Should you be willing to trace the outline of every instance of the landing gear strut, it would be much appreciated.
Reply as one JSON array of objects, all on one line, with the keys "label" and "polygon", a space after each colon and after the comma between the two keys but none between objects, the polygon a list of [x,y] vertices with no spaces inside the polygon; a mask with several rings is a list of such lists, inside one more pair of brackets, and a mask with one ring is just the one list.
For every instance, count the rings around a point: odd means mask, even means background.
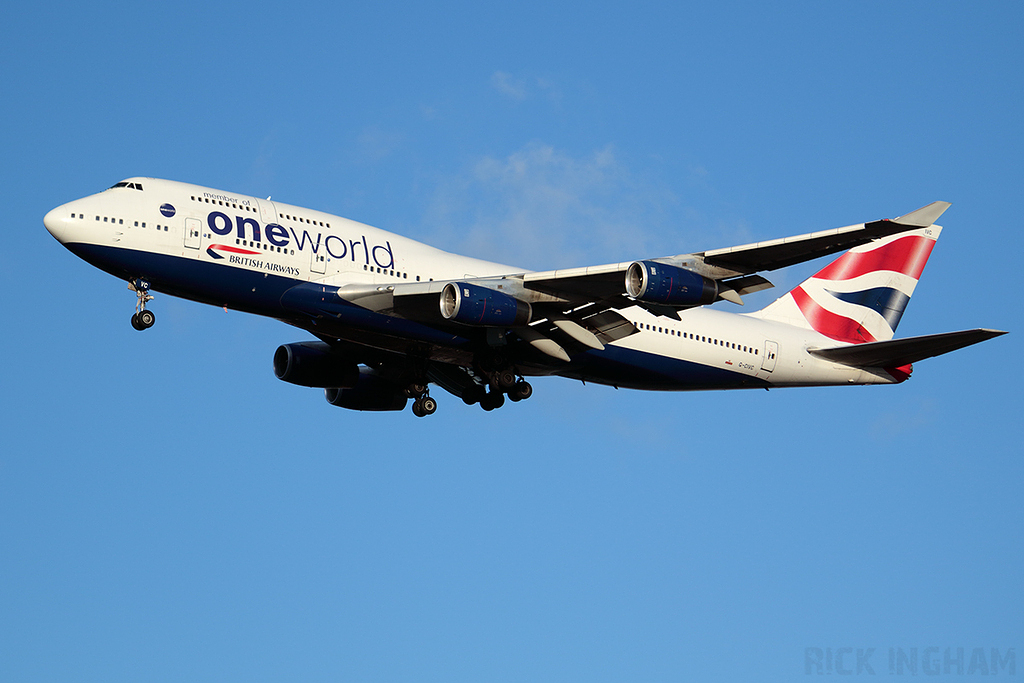
[{"label": "landing gear strut", "polygon": [[149,292],[150,284],[146,281],[138,278],[129,281],[128,286],[129,290],[136,292],[137,296],[136,312],[131,319],[131,323],[134,329],[141,331],[153,326],[155,322],[155,313],[146,309],[146,304],[154,298]]}]

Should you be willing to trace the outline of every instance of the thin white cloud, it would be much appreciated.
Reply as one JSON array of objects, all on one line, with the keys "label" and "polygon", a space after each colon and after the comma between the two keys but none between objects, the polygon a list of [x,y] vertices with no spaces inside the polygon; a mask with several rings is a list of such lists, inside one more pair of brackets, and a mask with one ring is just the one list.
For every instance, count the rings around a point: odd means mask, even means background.
[{"label": "thin white cloud", "polygon": [[427,218],[439,244],[455,251],[533,269],[576,266],[666,254],[684,250],[679,241],[679,226],[668,227],[678,215],[676,196],[662,186],[639,179],[618,158],[612,145],[578,157],[541,143],[532,143],[503,158],[486,156],[473,162],[462,174],[444,181],[438,188]]},{"label": "thin white cloud", "polygon": [[365,161],[374,162],[384,159],[396,151],[401,144],[403,137],[400,133],[386,131],[378,125],[369,125],[356,138],[356,147],[359,158]]},{"label": "thin white cloud", "polygon": [[524,80],[515,78],[511,74],[501,71],[496,71],[491,77],[491,85],[500,93],[505,96],[518,101],[526,100],[528,94],[527,87]]}]

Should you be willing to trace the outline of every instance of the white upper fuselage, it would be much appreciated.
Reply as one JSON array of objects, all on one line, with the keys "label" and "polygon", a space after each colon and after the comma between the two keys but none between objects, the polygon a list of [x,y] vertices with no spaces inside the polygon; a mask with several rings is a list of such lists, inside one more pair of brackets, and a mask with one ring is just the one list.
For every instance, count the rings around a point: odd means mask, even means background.
[{"label": "white upper fuselage", "polygon": [[[63,205],[48,214],[43,222],[59,241],[113,246],[191,259],[202,259],[212,244],[238,248],[235,252],[224,251],[232,266],[292,276],[299,281],[342,279],[347,283],[370,284],[414,281],[417,275],[422,281],[507,274],[516,268],[447,253],[424,244],[356,221],[305,208],[174,181],[146,178],[131,178],[108,190]],[[187,220],[198,221],[199,237],[187,234]],[[283,234],[267,234],[266,226],[276,224],[285,230]],[[170,217],[159,210],[168,205],[174,208]],[[226,218],[210,217],[220,212]]]},{"label": "white upper fuselage", "polygon": [[[523,269],[452,254],[378,228],[314,210],[179,182],[148,178],[131,178],[108,190],[59,206],[44,217],[45,226],[60,242],[85,259],[121,278],[147,277],[155,289],[199,301],[281,318],[280,292],[291,283],[313,282],[339,286],[386,286],[410,283],[523,274]],[[758,317],[757,313],[741,315],[700,307],[681,311],[679,321],[633,306],[619,311],[639,332],[575,358],[570,372],[552,372],[620,386],[675,390],[686,389],[891,383],[897,380],[882,370],[861,370],[808,355],[807,348],[836,346],[834,341],[816,332]]]}]

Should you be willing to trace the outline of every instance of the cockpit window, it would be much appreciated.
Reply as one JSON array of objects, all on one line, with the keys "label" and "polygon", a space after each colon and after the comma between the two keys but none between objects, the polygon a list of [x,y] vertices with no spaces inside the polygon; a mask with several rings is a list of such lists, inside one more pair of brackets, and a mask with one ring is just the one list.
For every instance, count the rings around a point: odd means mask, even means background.
[{"label": "cockpit window", "polygon": [[142,184],[140,183],[124,181],[121,181],[107,189],[124,188],[134,189],[142,191],[143,189]]}]

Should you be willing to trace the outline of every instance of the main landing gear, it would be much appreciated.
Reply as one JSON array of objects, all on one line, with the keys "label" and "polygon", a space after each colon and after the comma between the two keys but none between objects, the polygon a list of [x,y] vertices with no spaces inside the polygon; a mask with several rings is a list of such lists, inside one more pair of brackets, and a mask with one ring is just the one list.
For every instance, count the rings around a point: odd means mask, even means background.
[{"label": "main landing gear", "polygon": [[149,292],[150,284],[146,281],[138,278],[129,281],[128,286],[129,290],[136,292],[137,296],[136,313],[132,315],[131,320],[132,327],[137,330],[141,331],[153,326],[155,322],[155,313],[146,309],[146,304],[154,298]]},{"label": "main landing gear", "polygon": [[418,417],[423,417],[431,415],[437,410],[437,401],[426,394],[415,399],[412,406],[412,413]]},{"label": "main landing gear", "polygon": [[[512,366],[507,364],[495,370],[474,372],[464,368],[453,375],[452,371],[438,374],[436,370],[431,380],[451,393],[461,397],[467,405],[479,404],[484,411],[492,411],[503,406],[507,398],[514,403],[532,397],[533,387],[521,377]],[[437,410],[437,402],[429,394],[429,380],[426,373],[408,375],[403,391],[406,397],[414,399],[411,411],[418,417],[430,416]]]},{"label": "main landing gear", "polygon": [[506,396],[513,402],[518,402],[530,398],[533,393],[532,385],[520,378],[519,379],[513,371],[493,373],[487,387],[480,386],[463,394],[463,400],[468,406],[478,402],[482,409],[488,412],[500,408],[504,405]]},{"label": "main landing gear", "polygon": [[486,393],[482,387],[477,395],[464,397],[464,401],[469,404],[479,402],[482,409],[488,412],[504,406],[506,394],[510,401],[517,402],[524,400],[532,396],[533,390],[532,385],[522,379],[516,380],[514,376],[510,386],[493,384],[488,386]]},{"label": "main landing gear", "polygon": [[436,412],[437,406],[437,401],[429,396],[429,389],[425,380],[423,381],[416,381],[408,385],[405,390],[405,394],[409,397],[414,399],[412,407],[412,412],[418,417],[423,417],[431,415]]},{"label": "main landing gear", "polygon": [[514,365],[509,362],[503,355],[495,353],[479,357],[476,368],[478,375],[486,380],[486,393],[482,385],[476,392],[469,392],[462,397],[467,404],[479,403],[482,409],[486,411],[491,411],[503,406],[506,394],[509,400],[516,402],[529,398],[533,392],[532,386],[518,375]]}]

